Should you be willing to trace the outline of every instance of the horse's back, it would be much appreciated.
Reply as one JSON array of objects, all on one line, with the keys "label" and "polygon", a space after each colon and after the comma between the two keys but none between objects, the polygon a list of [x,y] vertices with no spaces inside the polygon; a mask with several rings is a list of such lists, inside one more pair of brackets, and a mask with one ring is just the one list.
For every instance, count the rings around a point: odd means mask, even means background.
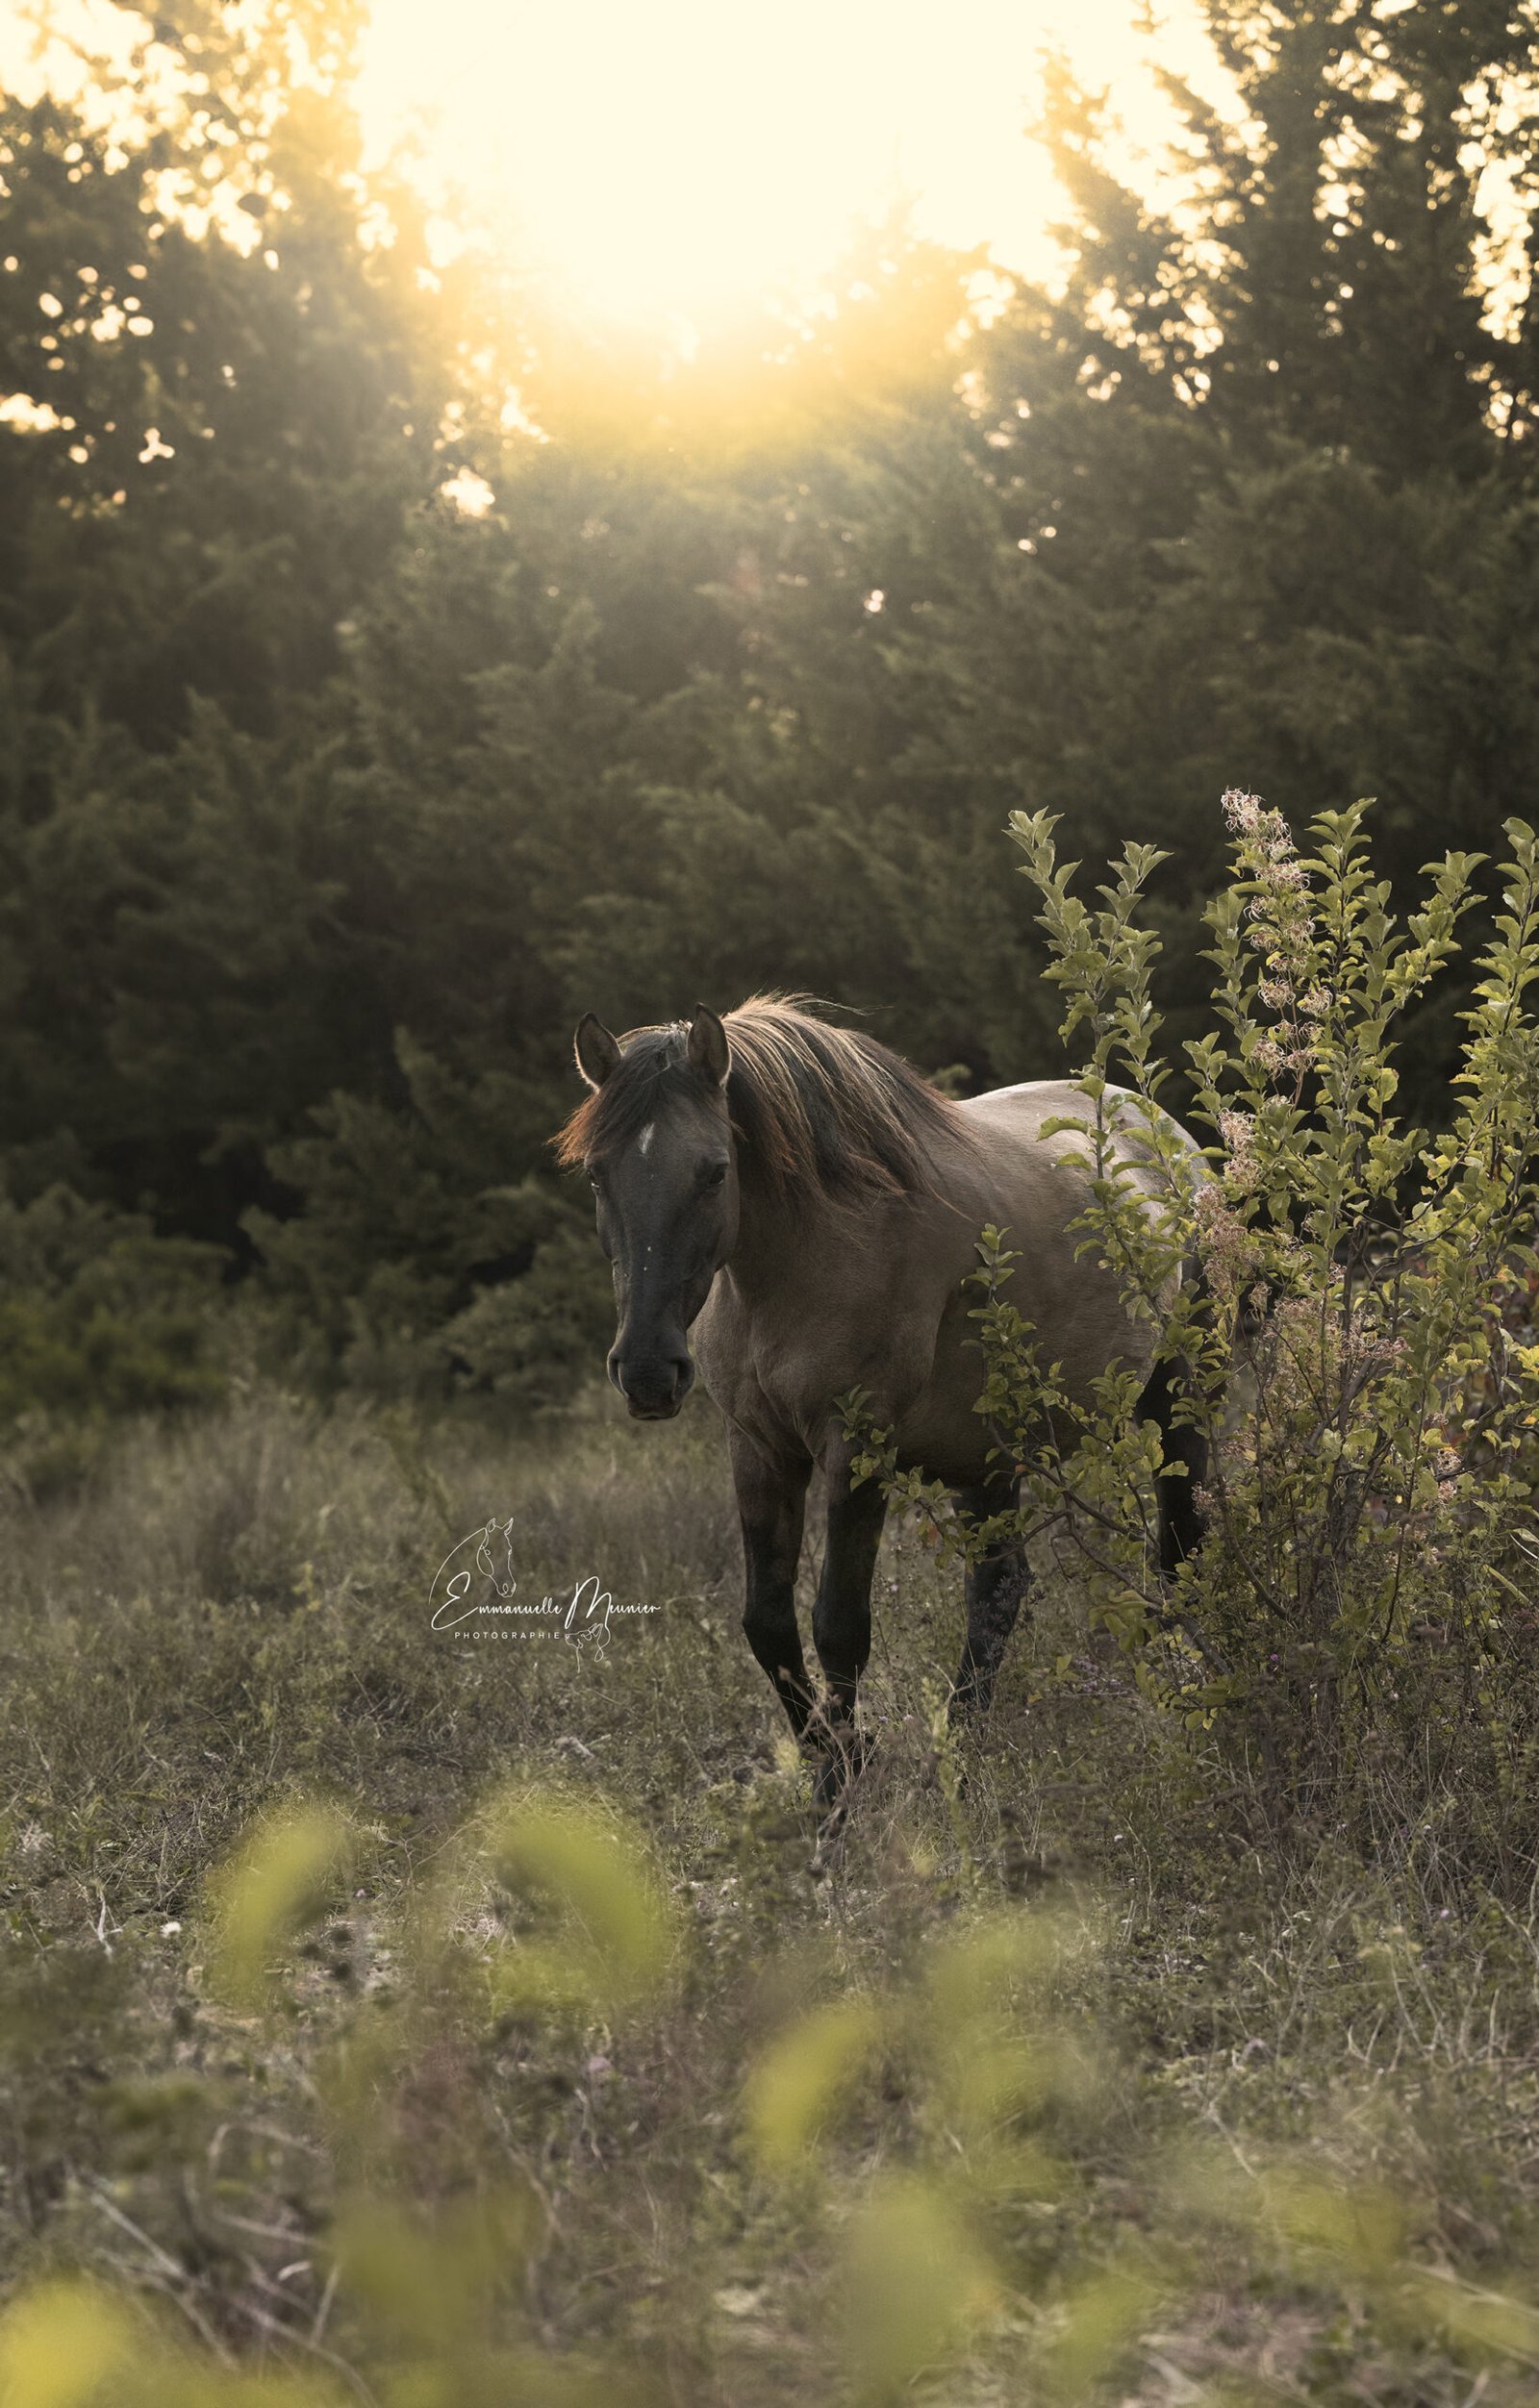
[{"label": "horse's back", "polygon": [[[1088,1156],[1088,1140],[1070,1128],[1050,1132],[1053,1121],[1064,1120],[1088,1126],[1094,1119],[1095,1104],[1077,1085],[1065,1079],[1021,1083],[993,1090],[962,1102],[958,1107],[971,1128],[990,1144],[1017,1144],[1035,1162],[1072,1155]],[[1151,1190],[1158,1182],[1151,1157],[1141,1133],[1143,1105],[1128,1091],[1108,1085],[1104,1092],[1104,1107],[1117,1115],[1118,1131],[1113,1140],[1118,1151],[1136,1170],[1148,1166]],[[1162,1111],[1159,1116],[1183,1151],[1195,1162],[1201,1152],[1187,1131]]]}]

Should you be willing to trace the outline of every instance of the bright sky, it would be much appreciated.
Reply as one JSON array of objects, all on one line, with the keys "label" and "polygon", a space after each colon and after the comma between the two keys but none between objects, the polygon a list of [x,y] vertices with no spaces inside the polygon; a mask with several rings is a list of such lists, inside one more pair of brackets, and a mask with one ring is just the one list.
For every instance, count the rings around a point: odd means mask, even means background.
[{"label": "bright sky", "polygon": [[[672,317],[697,326],[770,285],[805,285],[829,266],[855,224],[907,196],[921,233],[961,248],[987,241],[1003,265],[1041,269],[1048,258],[1045,230],[1062,207],[1045,162],[1022,133],[1039,93],[1042,45],[1065,46],[1084,78],[1109,87],[1134,146],[1155,146],[1173,122],[1145,67],[1139,0],[775,0],[774,7],[726,0],[375,0],[360,100],[375,154],[416,117],[423,121],[431,172],[457,174],[503,227],[513,256],[546,272],[579,312],[643,320]],[[1193,0],[1156,0],[1160,55],[1218,98],[1223,87]]]},{"label": "bright sky", "polygon": [[[1045,230],[1063,207],[1044,159],[1022,133],[1039,101],[1044,46],[1065,48],[1084,82],[1109,88],[1130,147],[1121,163],[1146,190],[1173,118],[1150,77],[1138,0],[374,0],[358,99],[373,161],[405,134],[418,137],[430,194],[456,180],[501,234],[520,271],[545,274],[572,314],[705,329],[716,315],[750,308],[766,288],[807,290],[840,255],[855,226],[906,200],[921,233],[961,249],[987,242],[1002,265],[1045,273],[1051,262]],[[111,0],[47,0],[46,17],[82,46],[54,51],[49,79],[78,91],[84,57],[100,50],[122,62],[145,24]],[[1202,33],[1198,0],[1153,0],[1158,55],[1224,107],[1225,83]],[[28,65],[30,0],[0,0],[0,80],[27,92],[38,80]]]}]

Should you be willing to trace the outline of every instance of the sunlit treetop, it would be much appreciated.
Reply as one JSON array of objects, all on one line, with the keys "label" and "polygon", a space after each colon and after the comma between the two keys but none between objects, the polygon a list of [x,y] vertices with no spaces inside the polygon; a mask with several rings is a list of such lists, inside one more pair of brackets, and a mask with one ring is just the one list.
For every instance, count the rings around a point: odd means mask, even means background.
[{"label": "sunlit treetop", "polygon": [[[944,38],[928,6],[792,0],[770,20],[691,0],[538,13],[485,0],[375,0],[372,9],[319,0],[172,0],[153,18],[99,0],[41,0],[39,49],[17,20],[0,29],[0,75],[13,93],[51,89],[80,114],[106,163],[157,144],[150,192],[165,219],[290,264],[330,217],[444,308],[467,384],[508,432],[540,420],[613,441],[627,419],[686,441],[746,428],[746,386],[767,370],[798,423],[834,392],[900,389],[910,339],[916,374],[1003,306],[1013,278],[1072,294],[1095,389],[1113,390],[1131,352],[1191,403],[1206,400],[1240,310],[1266,375],[1288,377],[1307,315],[1314,347],[1440,284],[1457,302],[1437,339],[1462,376],[1488,389],[1491,420],[1525,421],[1524,377],[1505,354],[1524,340],[1530,200],[1520,132],[1530,95],[1534,1],[1432,19],[1393,0],[1350,15],[1313,0],[1176,0],[1148,26],[1135,0],[988,0]],[[915,260],[971,254],[968,271],[919,272],[897,307],[883,244]],[[1344,377],[1351,339],[1318,359],[1320,389]]]}]

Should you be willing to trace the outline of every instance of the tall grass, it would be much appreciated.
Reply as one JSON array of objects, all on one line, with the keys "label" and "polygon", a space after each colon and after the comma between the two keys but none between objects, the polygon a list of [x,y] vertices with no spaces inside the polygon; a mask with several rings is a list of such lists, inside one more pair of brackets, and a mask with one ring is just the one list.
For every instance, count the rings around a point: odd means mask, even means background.
[{"label": "tall grass", "polygon": [[[946,1733],[943,1668],[955,1657],[961,1598],[914,1522],[896,1519],[878,1571],[870,1706],[879,1743],[839,1852],[820,1851],[802,1782],[741,1635],[730,1487],[708,1408],[665,1432],[633,1428],[603,1396],[528,1435],[311,1406],[261,1388],[198,1422],[130,1430],[79,1496],[6,1510],[4,1895],[0,2399],[33,2403],[599,2400],[732,2404],[877,2400],[1515,2402],[1532,2396],[1539,2172],[1539,1919],[1521,1885],[1486,1886],[1432,1815],[1358,1858],[1343,1834],[1304,1856],[1270,1853],[1220,1751],[1179,1746],[1072,1588],[1048,1576],[978,1739]],[[605,1661],[549,1640],[455,1643],[429,1630],[428,1586],[447,1547],[491,1516],[513,1517],[520,1582],[558,1593],[588,1572],[661,1610],[616,1631]]]}]

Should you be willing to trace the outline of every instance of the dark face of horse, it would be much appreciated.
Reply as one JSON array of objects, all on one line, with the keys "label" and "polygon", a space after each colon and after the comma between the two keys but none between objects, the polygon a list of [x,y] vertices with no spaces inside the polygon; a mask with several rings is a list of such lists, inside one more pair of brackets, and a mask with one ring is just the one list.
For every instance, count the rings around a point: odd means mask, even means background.
[{"label": "dark face of horse", "polygon": [[[737,1237],[739,1209],[737,1170],[724,1093],[731,1054],[720,1019],[700,1007],[692,1022],[679,1077],[659,1087],[655,1109],[634,1136],[585,1165],[596,1197],[598,1238],[613,1266],[618,1311],[617,1339],[608,1358],[608,1374],[636,1417],[661,1419],[676,1415],[694,1380],[687,1335]],[[578,1028],[575,1050],[579,1069],[595,1090],[616,1071],[624,1056],[616,1039],[590,1014]]]}]

